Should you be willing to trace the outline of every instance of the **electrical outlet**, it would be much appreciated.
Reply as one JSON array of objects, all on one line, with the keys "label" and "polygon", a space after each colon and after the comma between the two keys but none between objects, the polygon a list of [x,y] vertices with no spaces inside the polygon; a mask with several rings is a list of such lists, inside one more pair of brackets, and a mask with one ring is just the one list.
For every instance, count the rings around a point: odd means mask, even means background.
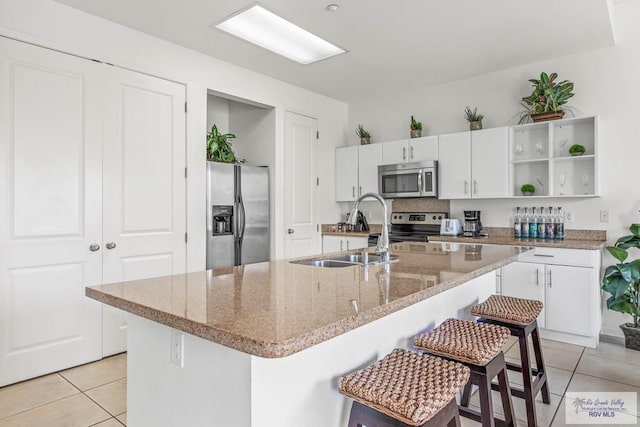
[{"label": "electrical outlet", "polygon": [[609,211],[607,210],[601,210],[600,213],[600,222],[603,223],[608,223],[609,221]]},{"label": "electrical outlet", "polygon": [[178,366],[182,368],[184,365],[184,334],[181,332],[173,330],[171,333],[171,363]]},{"label": "electrical outlet", "polygon": [[571,223],[575,220],[574,219],[573,211],[566,211],[565,214],[565,222],[567,223]]}]

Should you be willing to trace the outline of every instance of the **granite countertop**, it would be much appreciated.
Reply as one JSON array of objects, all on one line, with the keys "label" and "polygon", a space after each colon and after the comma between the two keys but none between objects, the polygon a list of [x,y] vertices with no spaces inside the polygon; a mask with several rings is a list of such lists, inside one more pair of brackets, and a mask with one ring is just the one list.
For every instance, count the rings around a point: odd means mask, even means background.
[{"label": "granite countertop", "polygon": [[539,239],[517,239],[513,237],[511,228],[486,228],[490,237],[477,237],[475,238],[459,236],[429,236],[429,241],[434,242],[450,242],[484,244],[508,245],[573,249],[594,250],[600,250],[606,244],[606,231],[598,230],[578,230],[566,229],[566,238],[561,240]]},{"label": "granite countertop", "polygon": [[[450,289],[516,260],[520,253],[528,251],[524,246],[460,245],[456,251],[446,251],[440,243],[413,243],[394,246],[392,253],[399,260],[387,266],[353,266],[342,268],[322,268],[281,261],[252,264],[225,269],[87,287],[86,295],[101,302],[171,327],[252,355],[268,358],[282,357],[298,352]],[[388,283],[387,289],[379,283]]]}]

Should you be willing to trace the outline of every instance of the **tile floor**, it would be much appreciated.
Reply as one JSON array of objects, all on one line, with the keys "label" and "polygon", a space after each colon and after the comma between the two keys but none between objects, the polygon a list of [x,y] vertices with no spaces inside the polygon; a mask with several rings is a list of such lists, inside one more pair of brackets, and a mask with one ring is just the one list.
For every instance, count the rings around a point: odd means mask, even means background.
[{"label": "tile floor", "polygon": [[127,419],[126,406],[126,354],[121,354],[95,362],[20,383],[0,388],[0,427],[28,427],[37,426],[60,427],[119,427],[126,426]]},{"label": "tile floor", "polygon": [[[0,427],[16,426],[87,427],[116,427],[126,425],[127,420],[126,405],[126,353],[96,362],[9,386],[0,389]],[[543,352],[548,369],[551,403],[547,405],[538,400],[537,410],[539,426],[565,426],[565,392],[570,391],[637,391],[640,398],[640,352],[626,350],[623,346],[602,342],[597,350],[546,340],[542,340]],[[515,398],[514,403],[518,425],[526,425],[526,415],[523,400]],[[505,356],[515,363],[519,363],[519,350],[512,338],[505,348]],[[494,410],[501,418],[502,410],[499,397],[495,391]],[[509,379],[512,384],[523,384],[516,372],[509,371]],[[462,418],[462,426],[477,426],[481,424]],[[474,394],[470,405],[478,407],[478,397]]]}]

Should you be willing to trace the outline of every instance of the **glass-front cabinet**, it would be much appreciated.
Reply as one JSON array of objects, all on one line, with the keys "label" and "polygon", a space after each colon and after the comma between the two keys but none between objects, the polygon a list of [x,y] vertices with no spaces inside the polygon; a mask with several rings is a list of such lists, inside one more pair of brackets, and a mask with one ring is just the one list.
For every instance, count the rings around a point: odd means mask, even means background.
[{"label": "glass-front cabinet", "polygon": [[510,128],[509,143],[510,181],[510,196],[514,197],[525,196],[521,190],[523,185],[528,184],[535,186],[535,192],[529,197],[591,197],[598,196],[597,138],[598,132],[597,116],[590,116],[514,126]]}]

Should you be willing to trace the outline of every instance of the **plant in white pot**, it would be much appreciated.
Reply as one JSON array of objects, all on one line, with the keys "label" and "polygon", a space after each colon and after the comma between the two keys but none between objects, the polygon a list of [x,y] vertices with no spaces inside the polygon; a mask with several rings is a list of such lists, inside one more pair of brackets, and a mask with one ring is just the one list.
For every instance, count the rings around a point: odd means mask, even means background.
[{"label": "plant in white pot", "polygon": [[625,262],[629,255],[628,250],[632,248],[640,248],[640,224],[634,223],[629,228],[632,234],[619,238],[614,245],[606,248],[611,255],[620,262],[607,267],[602,280],[602,289],[611,294],[607,301],[607,307],[612,310],[631,315],[634,323],[624,323],[620,326],[625,336],[625,347],[640,351],[640,258],[629,262]]}]

